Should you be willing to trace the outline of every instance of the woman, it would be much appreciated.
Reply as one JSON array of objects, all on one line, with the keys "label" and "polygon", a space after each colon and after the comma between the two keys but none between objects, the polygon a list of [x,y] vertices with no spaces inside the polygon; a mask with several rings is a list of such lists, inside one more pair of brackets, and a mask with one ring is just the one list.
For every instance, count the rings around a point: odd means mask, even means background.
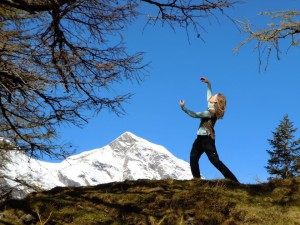
[{"label": "woman", "polygon": [[212,96],[211,85],[208,79],[204,78],[199,79],[206,84],[207,82],[207,93],[208,109],[202,112],[194,112],[185,108],[185,102],[182,100],[180,100],[180,105],[183,111],[192,117],[201,119],[200,125],[197,133],[197,137],[193,144],[192,149],[190,155],[190,163],[192,174],[194,178],[200,178],[199,160],[201,156],[204,152],[207,154],[208,158],[213,165],[222,173],[224,177],[232,180],[238,182],[237,178],[234,175],[220,160],[215,146],[215,135],[214,126],[217,120],[223,118],[226,108],[226,99],[224,95],[218,93]]}]

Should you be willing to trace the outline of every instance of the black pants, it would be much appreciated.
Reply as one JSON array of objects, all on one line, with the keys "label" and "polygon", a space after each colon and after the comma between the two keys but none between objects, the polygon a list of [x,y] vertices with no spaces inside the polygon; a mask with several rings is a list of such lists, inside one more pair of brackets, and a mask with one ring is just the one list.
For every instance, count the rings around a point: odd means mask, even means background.
[{"label": "black pants", "polygon": [[201,156],[204,152],[207,154],[208,158],[213,165],[222,173],[224,177],[232,180],[238,182],[237,178],[234,175],[220,160],[216,150],[215,144],[215,140],[214,140],[210,137],[206,135],[198,135],[195,141],[194,141],[192,149],[190,155],[190,165],[193,177],[196,178],[200,178],[199,160]]}]

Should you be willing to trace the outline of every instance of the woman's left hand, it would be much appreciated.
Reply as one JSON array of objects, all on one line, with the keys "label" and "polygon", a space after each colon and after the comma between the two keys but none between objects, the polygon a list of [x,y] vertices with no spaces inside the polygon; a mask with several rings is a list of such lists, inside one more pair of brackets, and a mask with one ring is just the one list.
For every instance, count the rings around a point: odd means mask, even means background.
[{"label": "woman's left hand", "polygon": [[180,100],[180,101],[179,103],[182,108],[183,106],[184,108],[185,104],[184,100]]}]

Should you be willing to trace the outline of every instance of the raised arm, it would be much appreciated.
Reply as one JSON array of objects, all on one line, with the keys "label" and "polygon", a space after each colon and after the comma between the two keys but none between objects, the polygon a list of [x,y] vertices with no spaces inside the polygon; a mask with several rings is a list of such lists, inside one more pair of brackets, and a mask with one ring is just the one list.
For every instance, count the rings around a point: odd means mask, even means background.
[{"label": "raised arm", "polygon": [[209,83],[207,83],[207,102],[209,102],[209,100],[212,96],[211,84]]},{"label": "raised arm", "polygon": [[209,104],[209,100],[212,96],[212,92],[211,85],[210,81],[206,78],[203,77],[199,79],[201,80],[201,81],[205,83],[207,83],[207,101]]}]

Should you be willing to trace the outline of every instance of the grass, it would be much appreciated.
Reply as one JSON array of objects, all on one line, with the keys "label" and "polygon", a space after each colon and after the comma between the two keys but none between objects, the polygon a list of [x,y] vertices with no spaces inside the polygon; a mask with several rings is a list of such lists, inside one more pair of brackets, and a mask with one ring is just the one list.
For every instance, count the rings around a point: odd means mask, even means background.
[{"label": "grass", "polygon": [[[122,225],[126,224],[139,225],[161,225],[166,224],[177,225],[210,225],[221,224],[225,225],[254,224],[278,225],[287,224],[300,224],[300,178],[295,179],[279,180],[253,185],[239,184],[226,180],[214,180],[210,181],[200,180],[185,181],[169,180],[140,180],[106,184],[90,187],[63,188],[59,187],[44,192],[34,193],[22,200],[11,200],[2,204],[0,211],[0,224],[13,225],[21,224],[58,225],[62,224],[83,225]],[[26,216],[30,218],[25,221]]]}]

